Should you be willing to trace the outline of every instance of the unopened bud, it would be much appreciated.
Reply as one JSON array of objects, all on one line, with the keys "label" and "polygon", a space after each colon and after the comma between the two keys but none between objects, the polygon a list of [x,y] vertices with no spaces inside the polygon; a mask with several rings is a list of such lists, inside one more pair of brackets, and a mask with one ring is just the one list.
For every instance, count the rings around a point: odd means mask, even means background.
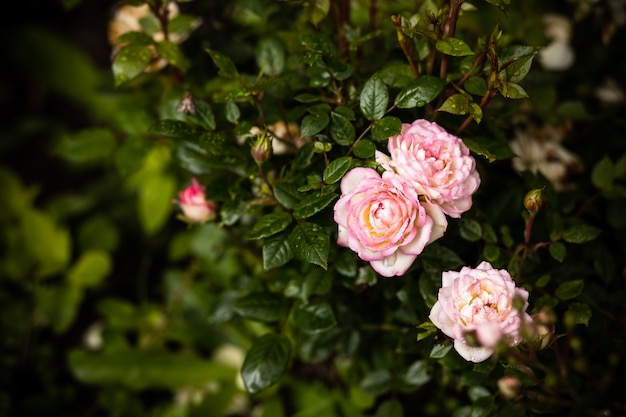
[{"label": "unopened bud", "polygon": [[500,378],[497,382],[498,388],[503,397],[510,400],[515,398],[518,396],[520,388],[520,382],[516,378],[507,376]]},{"label": "unopened bud", "polygon": [[270,136],[265,130],[252,144],[251,150],[251,154],[254,160],[259,164],[267,160],[271,157],[272,151],[272,141]]},{"label": "unopened bud", "polygon": [[191,223],[204,223],[215,219],[217,211],[216,203],[205,198],[204,187],[202,187],[194,177],[192,180],[192,184],[181,191],[179,195],[180,200],[173,200],[174,203],[179,205],[183,213],[184,220]]},{"label": "unopened bud", "polygon": [[546,201],[545,197],[543,195],[543,188],[538,189],[534,189],[530,191],[525,195],[524,200],[524,205],[527,210],[532,214],[537,214],[542,208],[545,205]]}]

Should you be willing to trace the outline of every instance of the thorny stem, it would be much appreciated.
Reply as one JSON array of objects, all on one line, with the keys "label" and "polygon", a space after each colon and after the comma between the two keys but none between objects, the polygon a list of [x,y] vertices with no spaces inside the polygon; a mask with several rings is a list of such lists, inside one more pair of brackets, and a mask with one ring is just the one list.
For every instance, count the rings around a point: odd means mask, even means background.
[{"label": "thorny stem", "polygon": [[399,16],[392,16],[392,23],[395,27],[398,41],[403,52],[415,76],[415,77],[419,77],[420,73],[414,62],[412,57],[413,53],[413,42],[409,42],[402,31],[402,18]]},{"label": "thorny stem", "polygon": [[[371,121],[369,125],[367,127],[352,144],[347,153],[346,156],[351,154],[353,150],[356,145],[373,127],[375,123],[375,121]],[[396,104],[393,104],[390,108],[386,110],[386,113],[388,113],[392,111],[392,110],[396,108]]]},{"label": "thorny stem", "polygon": [[480,65],[481,65],[484,60],[486,56],[486,52],[484,51],[477,55],[473,62],[471,67],[470,68],[462,77],[457,83],[457,86],[461,87],[473,73],[476,68]]},{"label": "thorny stem", "polygon": [[155,0],[154,4],[148,3],[152,12],[157,18],[161,27],[162,33],[163,31],[164,40],[169,40],[169,33],[168,29],[169,17],[169,11],[167,6],[167,2],[165,5],[161,0]]},{"label": "thorny stem", "polygon": [[[448,20],[448,29],[445,38],[454,37],[456,29],[456,25],[457,21],[460,11],[461,5],[463,0],[450,0],[450,10]],[[440,79],[446,80],[447,74],[449,55],[443,54],[440,67]]]},{"label": "thorny stem", "polygon": [[[491,101],[496,95],[496,91],[490,88],[489,87],[487,91],[481,100],[480,105],[481,109],[484,109]],[[455,133],[458,137],[462,131],[470,124],[473,119],[473,115],[469,115],[460,126]]]}]

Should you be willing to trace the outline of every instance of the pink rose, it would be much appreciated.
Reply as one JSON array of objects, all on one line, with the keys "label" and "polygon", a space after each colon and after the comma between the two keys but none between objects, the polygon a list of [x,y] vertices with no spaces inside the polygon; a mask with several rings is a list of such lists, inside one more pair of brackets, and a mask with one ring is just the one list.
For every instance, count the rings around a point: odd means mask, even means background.
[{"label": "pink rose", "polygon": [[385,169],[393,171],[411,181],[419,194],[425,196],[426,200],[440,206],[444,213],[452,217],[459,218],[460,214],[470,209],[472,204],[472,195],[477,189],[480,184],[480,179],[475,166],[475,161],[461,139],[450,134],[435,123],[420,119],[410,124],[403,124],[400,135],[389,138],[388,147],[391,157],[377,151],[376,159]]},{"label": "pink rose", "polygon": [[[492,355],[497,344],[503,342],[510,346],[515,346],[520,342],[522,326],[533,321],[525,311],[528,305],[528,293],[525,289],[517,288],[509,273],[505,270],[494,269],[489,262],[484,261],[475,268],[463,267],[460,272],[452,271],[442,272],[442,286],[438,294],[438,300],[432,308],[429,317],[432,322],[448,336],[454,339],[454,348],[465,360],[480,363]],[[471,346],[464,337],[474,331],[480,346]]]},{"label": "pink rose", "polygon": [[186,220],[193,223],[204,223],[213,220],[216,216],[216,204],[212,201],[207,201],[205,196],[204,189],[197,181],[194,177],[192,180],[192,184],[181,191],[179,195],[180,200],[173,200],[174,203],[179,205],[183,213]]},{"label": "pink rose", "polygon": [[338,226],[338,244],[349,248],[356,252],[361,259],[369,261],[374,270],[386,277],[404,274],[427,245],[442,236],[447,226],[445,215],[437,206],[419,201],[416,191],[408,181],[391,173],[382,177],[372,168],[354,168],[345,175],[341,183],[342,195],[334,207],[334,218]]}]

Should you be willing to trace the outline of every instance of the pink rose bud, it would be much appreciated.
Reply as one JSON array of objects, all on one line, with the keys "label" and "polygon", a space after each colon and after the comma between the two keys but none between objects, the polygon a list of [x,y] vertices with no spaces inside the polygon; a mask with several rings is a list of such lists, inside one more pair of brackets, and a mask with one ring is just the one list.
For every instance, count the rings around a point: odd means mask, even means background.
[{"label": "pink rose bud", "polygon": [[173,200],[174,203],[179,205],[186,220],[192,223],[204,223],[215,219],[216,215],[216,204],[212,201],[206,200],[204,189],[197,181],[195,178],[192,178],[192,184],[181,191],[179,195],[180,200]]},{"label": "pink rose bud", "polygon": [[372,168],[354,168],[345,175],[341,183],[342,195],[334,207],[334,218],[338,226],[338,244],[349,248],[356,252],[360,258],[370,263],[374,270],[386,277],[401,275],[405,273],[426,245],[441,237],[446,229],[447,222],[444,214],[437,206],[419,201],[417,193],[409,182],[403,178],[392,173],[382,177]]},{"label": "pink rose bud", "polygon": [[508,376],[506,376],[501,378],[497,381],[497,385],[500,392],[505,399],[512,400],[518,396],[520,391],[521,385],[518,379]]},{"label": "pink rose bud", "polygon": [[[454,339],[455,350],[466,360],[473,362],[482,362],[493,354],[497,345],[503,343],[509,346],[516,346],[522,340],[522,329],[525,323],[531,323],[532,319],[526,312],[528,305],[528,293],[525,289],[516,287],[508,271],[495,269],[487,262],[483,262],[475,268],[463,267],[460,272],[448,271],[442,273],[442,286],[438,294],[438,301],[433,305],[429,317],[435,326],[448,336]],[[479,347],[466,338],[467,334],[475,334]]]},{"label": "pink rose bud", "polygon": [[523,203],[526,209],[532,214],[536,214],[542,209],[546,202],[546,200],[543,194],[543,188],[538,189],[534,189],[530,191],[525,195]]},{"label": "pink rose bud", "polygon": [[267,160],[271,157],[272,151],[272,137],[266,132],[264,132],[252,143],[251,154],[254,160],[259,164]]},{"label": "pink rose bud", "polygon": [[377,151],[375,160],[386,169],[392,171],[410,180],[419,194],[424,196],[427,201],[440,206],[444,213],[457,219],[464,212],[470,209],[472,205],[472,196],[480,184],[480,179],[476,170],[475,161],[470,152],[460,138],[452,135],[435,123],[420,119],[410,124],[403,124],[400,135],[389,138],[388,143],[389,156]]}]

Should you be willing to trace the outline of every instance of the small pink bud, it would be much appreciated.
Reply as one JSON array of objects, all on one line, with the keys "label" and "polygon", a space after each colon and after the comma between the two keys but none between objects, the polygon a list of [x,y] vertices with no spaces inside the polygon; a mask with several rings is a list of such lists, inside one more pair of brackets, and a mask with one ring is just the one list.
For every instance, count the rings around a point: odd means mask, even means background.
[{"label": "small pink bud", "polygon": [[186,220],[193,223],[204,223],[215,219],[216,215],[216,206],[215,202],[206,199],[203,187],[199,184],[195,178],[192,178],[192,184],[181,191],[179,195],[180,200],[173,200],[174,203],[179,205],[183,213]]},{"label": "small pink bud", "polygon": [[546,200],[543,194],[543,188],[538,189],[534,189],[530,191],[525,195],[524,200],[524,206],[531,214],[535,214],[539,212],[545,204]]},{"label": "small pink bud", "polygon": [[518,396],[520,388],[520,383],[515,377],[506,376],[499,379],[497,383],[499,390],[503,397],[510,400],[515,398]]},{"label": "small pink bud", "polygon": [[271,136],[266,132],[264,132],[252,143],[251,154],[255,161],[259,164],[267,160],[271,157],[272,151],[272,141]]}]

